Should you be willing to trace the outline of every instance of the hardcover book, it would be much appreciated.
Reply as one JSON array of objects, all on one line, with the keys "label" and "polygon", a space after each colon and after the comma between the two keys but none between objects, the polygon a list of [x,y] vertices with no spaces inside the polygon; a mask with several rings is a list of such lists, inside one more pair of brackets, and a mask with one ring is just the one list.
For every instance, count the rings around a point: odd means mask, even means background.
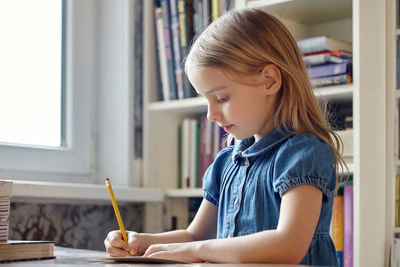
[{"label": "hardcover book", "polygon": [[315,78],[324,77],[342,74],[351,74],[352,72],[352,62],[350,61],[347,61],[339,63],[327,64],[316,66],[312,66],[307,68],[307,71],[309,78]]},{"label": "hardcover book", "polygon": [[349,184],[344,186],[343,201],[343,224],[344,238],[343,259],[343,267],[353,267],[353,185]]},{"label": "hardcover book", "polygon": [[352,43],[327,36],[315,36],[317,37],[305,38],[307,39],[298,40],[297,43],[302,53],[305,54],[313,53],[322,51],[331,50],[339,50],[352,51]]},{"label": "hardcover book", "polygon": [[55,258],[54,253],[54,242],[48,241],[21,241],[11,240],[7,242],[0,243],[0,262],[16,261],[29,260],[50,259]]}]

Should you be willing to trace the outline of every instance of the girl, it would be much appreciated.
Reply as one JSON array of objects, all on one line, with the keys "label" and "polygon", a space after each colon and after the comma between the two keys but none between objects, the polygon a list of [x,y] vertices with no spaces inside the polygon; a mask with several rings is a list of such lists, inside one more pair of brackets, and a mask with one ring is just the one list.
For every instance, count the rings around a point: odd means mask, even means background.
[{"label": "girl", "polygon": [[193,221],[187,229],[158,234],[143,234],[128,232],[128,244],[123,242],[119,231],[110,232],[105,241],[106,250],[112,256],[136,255],[179,260],[189,262],[212,262],[298,263],[310,265],[322,265],[337,266],[338,262],[334,245],[329,235],[333,199],[336,186],[336,170],[345,166],[339,152],[341,142],[338,136],[329,128],[322,111],[314,95],[307,76],[301,53],[288,30],[274,17],[258,9],[243,9],[230,12],[215,21],[198,37],[187,56],[185,70],[196,91],[208,100],[208,119],[217,123],[239,142],[222,150],[208,169],[203,180],[203,201]]}]

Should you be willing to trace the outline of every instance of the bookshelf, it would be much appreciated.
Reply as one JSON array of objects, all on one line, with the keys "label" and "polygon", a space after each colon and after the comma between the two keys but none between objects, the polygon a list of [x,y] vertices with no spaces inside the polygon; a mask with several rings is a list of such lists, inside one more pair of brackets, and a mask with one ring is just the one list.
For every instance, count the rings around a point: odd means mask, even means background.
[{"label": "bookshelf", "polygon": [[[387,233],[386,237],[388,241],[386,244],[387,248],[390,249],[390,241],[394,236],[394,234],[400,233],[400,227],[396,226],[395,222],[396,198],[396,175],[400,175],[400,159],[398,155],[399,151],[399,116],[394,114],[399,111],[398,110],[400,103],[400,91],[397,87],[397,81],[400,77],[397,76],[397,62],[399,55],[397,52],[397,42],[400,37],[399,18],[399,2],[396,0],[389,0],[387,7],[387,67],[388,71],[387,90],[387,101],[388,105],[387,109],[388,125],[388,131],[387,136],[388,140],[387,153],[388,160],[387,161],[387,190],[388,194],[387,201],[388,213],[386,225],[387,229]],[[389,258],[389,251],[385,257]]]},{"label": "bookshelf", "polygon": [[[296,39],[319,35],[330,35],[353,42],[353,83],[349,85],[321,88],[314,91],[318,98],[329,101],[351,101],[353,109],[353,148],[354,154],[353,163],[348,166],[354,175],[354,266],[382,266],[388,263],[388,236],[393,234],[393,226],[387,231],[386,208],[388,200],[386,193],[389,183],[382,182],[386,176],[387,151],[386,64],[386,1],[364,0],[326,0],[322,1],[308,0],[259,0],[250,2],[260,8],[265,9],[279,17],[287,26]],[[166,194],[166,218],[170,215],[169,211],[176,210],[187,202],[187,198],[201,196],[201,190],[182,190],[177,188],[178,181],[178,125],[184,117],[195,117],[206,112],[207,108],[205,100],[199,97],[165,102],[157,102],[156,57],[155,53],[153,11],[152,1],[144,1],[144,12],[144,98],[144,151],[143,186],[162,188]],[[236,9],[246,7],[248,1],[237,0],[235,4]],[[398,162],[391,162],[391,168],[400,168]],[[159,228],[169,228],[167,222]]]}]

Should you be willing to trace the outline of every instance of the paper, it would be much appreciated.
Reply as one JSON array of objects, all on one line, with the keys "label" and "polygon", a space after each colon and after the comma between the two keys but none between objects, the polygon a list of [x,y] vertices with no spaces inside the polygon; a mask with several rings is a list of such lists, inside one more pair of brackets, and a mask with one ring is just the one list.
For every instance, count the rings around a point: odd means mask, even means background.
[{"label": "paper", "polygon": [[123,262],[132,263],[149,263],[170,264],[187,264],[189,263],[179,261],[162,259],[158,258],[152,258],[140,256],[128,256],[124,257],[110,257],[104,258],[104,260],[109,261]]}]

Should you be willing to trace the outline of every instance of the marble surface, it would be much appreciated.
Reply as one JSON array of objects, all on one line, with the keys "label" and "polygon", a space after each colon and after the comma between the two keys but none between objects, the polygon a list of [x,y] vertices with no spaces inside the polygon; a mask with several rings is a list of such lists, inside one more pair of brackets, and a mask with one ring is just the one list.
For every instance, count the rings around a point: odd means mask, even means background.
[{"label": "marble surface", "polygon": [[[104,240],[108,232],[119,228],[112,205],[76,205],[54,204],[18,203],[11,203],[9,223],[9,239],[14,240],[49,240],[68,247],[96,250],[104,250]],[[129,205],[119,205],[120,212],[126,229],[141,232],[143,231],[143,219],[144,208],[143,204],[131,204]]]}]

